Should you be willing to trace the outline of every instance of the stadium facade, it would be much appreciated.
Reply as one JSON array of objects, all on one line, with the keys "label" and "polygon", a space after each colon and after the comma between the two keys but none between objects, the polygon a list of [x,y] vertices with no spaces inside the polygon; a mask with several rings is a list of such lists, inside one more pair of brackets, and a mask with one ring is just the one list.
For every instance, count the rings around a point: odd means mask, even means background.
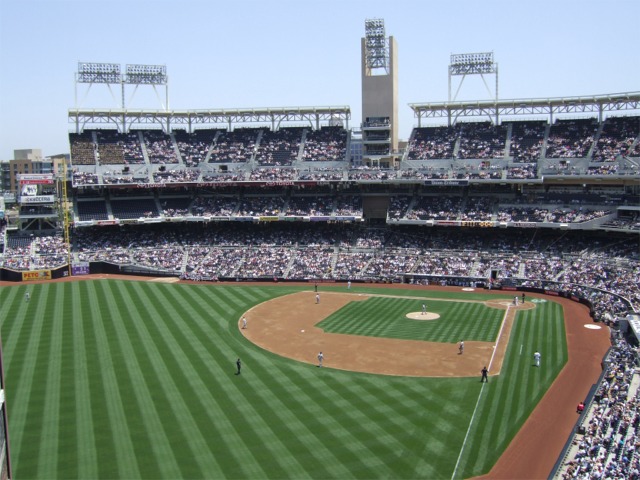
[{"label": "stadium facade", "polygon": [[[130,273],[198,280],[333,281],[432,283],[529,290],[563,295],[588,304],[595,320],[611,322],[637,312],[640,307],[640,92],[580,97],[410,104],[418,121],[403,151],[399,149],[397,102],[398,76],[397,45],[380,24],[372,21],[362,42],[362,120],[354,129],[349,106],[330,106],[185,110],[69,109],[71,165],[67,176],[24,176],[18,196],[19,216],[3,225],[1,279],[16,281],[43,280],[90,273]],[[131,69],[125,76],[100,64],[84,64],[78,67],[83,82],[164,85],[166,69]],[[362,144],[362,162],[353,162],[353,142]]]}]

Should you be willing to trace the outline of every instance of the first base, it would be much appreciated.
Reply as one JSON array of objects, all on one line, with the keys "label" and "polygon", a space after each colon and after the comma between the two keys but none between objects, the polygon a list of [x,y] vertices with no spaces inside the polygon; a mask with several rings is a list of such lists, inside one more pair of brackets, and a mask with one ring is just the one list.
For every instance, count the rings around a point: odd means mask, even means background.
[{"label": "first base", "polygon": [[302,328],[301,333],[304,333],[306,331],[303,329]]}]

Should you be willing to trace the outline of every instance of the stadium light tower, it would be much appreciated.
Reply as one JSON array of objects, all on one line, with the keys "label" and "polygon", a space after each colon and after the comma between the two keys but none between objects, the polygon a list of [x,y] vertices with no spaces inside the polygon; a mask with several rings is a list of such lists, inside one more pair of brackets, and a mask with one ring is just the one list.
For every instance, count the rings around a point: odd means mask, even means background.
[{"label": "stadium light tower", "polygon": [[384,19],[367,19],[365,22],[365,52],[367,75],[373,75],[378,71],[383,74],[388,74],[390,62],[389,55],[389,43],[385,33]]},{"label": "stadium light tower", "polygon": [[385,32],[384,19],[367,19],[365,23],[365,36],[361,40],[362,96],[362,158],[365,163],[371,166],[380,166],[393,167],[398,158],[398,72],[397,45],[393,36],[387,37]]},{"label": "stadium light tower", "polygon": [[[486,52],[482,53],[450,54],[450,64],[448,68],[448,94],[449,102],[455,101],[465,79],[467,75],[480,75],[490,97],[497,101],[498,99],[498,65],[494,61],[493,52]],[[452,76],[463,76],[453,98],[451,97],[452,85]],[[487,74],[495,74],[495,91],[493,94],[484,77]]]},{"label": "stadium light tower", "polygon": [[[75,100],[76,108],[79,107],[78,100],[78,84],[88,84],[88,87],[82,100],[84,101],[88,95],[91,88],[94,84],[102,84],[106,85],[114,100],[117,103],[115,95],[111,87],[113,84],[121,85],[122,81],[121,68],[119,64],[109,63],[83,62],[79,62],[75,78]],[[125,103],[123,98],[122,103]]]},{"label": "stadium light tower", "polygon": [[[152,85],[163,111],[169,109],[168,80],[166,66],[160,65],[127,64],[123,75],[121,65],[112,63],[79,62],[76,75],[75,96],[76,109],[80,107],[78,103],[78,84],[89,84],[83,100],[85,100],[93,84],[103,84],[107,86],[116,105],[118,101],[110,85],[120,85],[120,108],[126,109],[125,94],[125,85],[133,85],[134,89],[129,99],[130,104],[139,86],[144,85]],[[163,102],[158,93],[157,86],[165,86],[165,98]]]},{"label": "stadium light tower", "polygon": [[[150,65],[128,64],[126,67],[126,73],[123,79],[123,93],[125,84],[135,85],[130,101],[140,85],[151,85],[164,111],[169,109],[168,84],[168,77],[165,65]],[[157,86],[165,86],[165,102],[163,103],[158,93]]]}]

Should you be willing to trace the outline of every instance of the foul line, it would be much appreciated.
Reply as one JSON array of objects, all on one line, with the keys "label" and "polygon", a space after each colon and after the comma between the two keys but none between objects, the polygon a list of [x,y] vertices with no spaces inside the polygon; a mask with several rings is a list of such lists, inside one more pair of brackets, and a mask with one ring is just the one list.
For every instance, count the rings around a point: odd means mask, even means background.
[{"label": "foul line", "polygon": [[[453,480],[455,478],[457,471],[471,428],[472,427],[479,403],[480,401],[486,384],[483,383],[475,406],[473,412],[469,425],[462,444],[460,452],[457,459],[451,479]],[[510,311],[511,306],[507,306],[507,307],[500,329],[496,343],[494,347],[493,352],[490,359],[488,367],[489,371],[491,371],[492,362],[493,362],[497,349],[499,343],[501,338],[503,329]]]}]

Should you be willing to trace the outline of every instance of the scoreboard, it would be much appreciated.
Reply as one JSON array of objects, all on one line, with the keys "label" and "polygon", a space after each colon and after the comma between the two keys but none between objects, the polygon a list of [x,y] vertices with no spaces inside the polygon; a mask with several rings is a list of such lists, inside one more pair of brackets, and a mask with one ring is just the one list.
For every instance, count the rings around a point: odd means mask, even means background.
[{"label": "scoreboard", "polygon": [[22,174],[18,175],[19,187],[19,193],[18,203],[22,206],[53,206],[56,199],[54,178],[53,174]]}]

